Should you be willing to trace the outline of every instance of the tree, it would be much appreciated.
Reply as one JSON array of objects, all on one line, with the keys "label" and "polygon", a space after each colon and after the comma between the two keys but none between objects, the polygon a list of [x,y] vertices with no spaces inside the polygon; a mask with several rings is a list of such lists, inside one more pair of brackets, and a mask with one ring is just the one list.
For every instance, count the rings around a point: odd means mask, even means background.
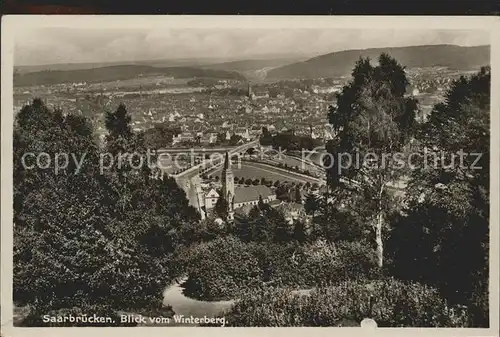
[{"label": "tree", "polygon": [[294,224],[293,233],[292,235],[293,239],[300,243],[305,243],[307,240],[307,235],[306,226],[304,222],[302,221],[296,221]]},{"label": "tree", "polygon": [[285,201],[289,201],[290,199],[289,188],[285,185],[279,185],[276,190],[276,195],[279,200]]},{"label": "tree", "polygon": [[312,194],[308,194],[306,197],[304,205],[305,210],[306,214],[310,215],[314,218],[314,217],[320,206],[319,201],[316,195]]},{"label": "tree", "polygon": [[268,146],[273,144],[273,137],[266,126],[262,128],[262,133],[260,137],[260,144],[264,146]]},{"label": "tree", "polygon": [[105,123],[108,133],[106,137],[105,150],[112,157],[104,156],[103,167],[111,167],[104,172],[107,178],[107,182],[106,189],[109,194],[111,199],[115,201],[117,206],[121,211],[118,216],[125,216],[126,209],[132,209],[131,203],[137,188],[142,189],[144,181],[149,179],[153,169],[147,164],[146,148],[144,145],[144,134],[134,134],[131,130],[131,117],[124,104],[120,104],[115,112],[105,112]]},{"label": "tree", "polygon": [[259,195],[258,206],[258,208],[262,210],[263,208],[264,210],[265,204],[263,200],[262,195]]},{"label": "tree", "polygon": [[109,133],[109,138],[115,138],[122,137],[128,139],[133,135],[130,125],[131,117],[127,110],[125,105],[122,102],[118,107],[116,111],[112,112],[106,112],[105,119],[105,126]]},{"label": "tree", "polygon": [[[482,68],[480,72],[468,78],[463,77],[453,82],[447,94],[445,103],[436,105],[427,122],[423,124],[417,136],[419,147],[414,150],[422,155],[429,149],[436,149],[440,156],[429,156],[434,163],[425,167],[421,165],[413,172],[407,188],[408,206],[407,214],[395,219],[387,246],[393,260],[392,271],[398,278],[416,280],[436,286],[451,302],[468,305],[473,315],[473,325],[480,327],[488,326],[488,306],[489,217],[490,103],[490,69]],[[480,158],[472,153],[482,153]]]},{"label": "tree", "polygon": [[260,181],[257,177],[256,180],[255,178],[252,182],[252,185],[259,185]]},{"label": "tree", "polygon": [[217,144],[222,144],[226,142],[226,135],[223,133],[217,133],[217,141],[216,139]]},{"label": "tree", "polygon": [[171,144],[174,136],[176,136],[181,132],[180,129],[170,127],[164,123],[157,124],[152,128],[150,128],[144,131],[144,137],[145,147],[156,150]]},{"label": "tree", "polygon": [[239,181],[239,184],[244,184],[245,182],[245,178],[243,177],[241,177]]},{"label": "tree", "polygon": [[289,241],[291,236],[291,232],[283,215],[278,211],[262,201],[251,209],[248,217],[251,225],[251,237],[252,241],[263,242],[268,242],[272,241],[281,242]]},{"label": "tree", "polygon": [[[96,143],[91,124],[86,118],[48,109],[41,100],[34,100],[32,104],[23,107],[16,117],[14,132],[14,302],[19,305],[28,305],[32,308],[30,316],[23,325],[44,325],[40,318],[47,313],[53,315],[69,311],[84,314],[100,313],[113,316],[116,311],[146,312],[162,307],[161,294],[163,286],[158,280],[170,281],[180,271],[172,261],[177,247],[183,243],[177,235],[178,229],[199,219],[174,180],[168,179],[152,182],[139,172],[134,178],[118,182],[116,165],[101,174],[99,161],[100,149]],[[81,165],[70,161],[67,167],[58,171],[37,167],[29,168],[22,164],[23,154],[46,152],[53,158],[57,154],[72,154],[81,160]],[[115,116],[109,115],[110,143],[118,139],[110,148],[117,151],[120,147],[134,149],[126,141],[134,138],[127,123],[126,113],[121,109]],[[127,207],[122,207],[123,195],[122,190],[135,191],[126,198]]]},{"label": "tree", "polygon": [[228,214],[229,205],[227,200],[221,195],[218,199],[214,208],[214,209],[216,213],[221,219],[226,220],[227,220]]},{"label": "tree", "polygon": [[244,242],[248,242],[252,241],[252,229],[253,225],[250,219],[245,217],[242,217],[239,221],[235,222],[235,226],[234,233],[240,240]]},{"label": "tree", "polygon": [[300,188],[297,186],[295,189],[295,193],[294,200],[298,203],[302,203],[302,196]]},{"label": "tree", "polygon": [[245,184],[247,185],[251,185],[252,183],[252,179],[249,178],[245,180]]},{"label": "tree", "polygon": [[[327,143],[327,151],[335,158],[332,166],[328,161],[328,182],[331,188],[343,190],[350,193],[343,194],[351,208],[359,210],[359,216],[363,217],[373,228],[376,246],[378,267],[383,267],[383,228],[387,226],[386,219],[393,205],[397,204],[392,193],[388,191],[388,185],[399,181],[405,174],[405,167],[398,167],[395,158],[395,153],[404,153],[412,132],[417,108],[416,101],[404,96],[408,83],[403,66],[385,53],[378,58],[379,66],[373,67],[368,59],[359,59],[352,73],[352,80],[337,96],[337,107],[330,107],[328,118],[337,136]],[[352,157],[359,154],[361,163],[352,165]],[[351,154],[351,159],[339,154]]]},{"label": "tree", "polygon": [[230,137],[229,144],[230,146],[234,146],[238,144],[238,143],[242,138],[242,136],[235,134],[234,134]]}]

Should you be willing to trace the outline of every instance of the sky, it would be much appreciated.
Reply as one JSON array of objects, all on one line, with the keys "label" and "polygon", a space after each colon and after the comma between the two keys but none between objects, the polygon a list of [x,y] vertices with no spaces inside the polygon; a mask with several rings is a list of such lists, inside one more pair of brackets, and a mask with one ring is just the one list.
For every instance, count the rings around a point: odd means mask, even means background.
[{"label": "sky", "polygon": [[245,59],[259,57],[294,56],[311,57],[332,52],[351,49],[360,49],[380,47],[393,47],[432,44],[451,44],[465,46],[484,45],[490,43],[488,34],[479,30],[430,30],[346,29],[221,29],[156,29],[152,30],[142,29],[111,29],[39,28],[31,30],[24,30],[16,34],[14,56],[16,65],[35,65],[69,63],[85,63],[138,61],[162,59],[191,59],[196,58]]}]

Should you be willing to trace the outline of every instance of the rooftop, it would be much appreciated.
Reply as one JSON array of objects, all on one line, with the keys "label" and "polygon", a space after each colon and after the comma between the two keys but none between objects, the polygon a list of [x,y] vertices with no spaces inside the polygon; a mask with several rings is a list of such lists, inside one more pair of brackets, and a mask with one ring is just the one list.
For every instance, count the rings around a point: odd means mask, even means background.
[{"label": "rooftop", "polygon": [[235,196],[234,203],[240,203],[258,200],[260,195],[264,199],[274,194],[270,188],[264,185],[258,185],[256,186],[251,186],[241,187],[239,186],[235,187]]}]

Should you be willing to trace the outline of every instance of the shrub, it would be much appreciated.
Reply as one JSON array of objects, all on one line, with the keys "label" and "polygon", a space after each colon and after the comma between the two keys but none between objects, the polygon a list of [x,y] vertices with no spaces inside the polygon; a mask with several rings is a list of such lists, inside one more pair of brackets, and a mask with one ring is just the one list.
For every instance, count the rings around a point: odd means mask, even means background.
[{"label": "shrub", "polygon": [[232,299],[240,296],[241,291],[259,286],[263,284],[299,289],[338,284],[347,280],[374,279],[376,270],[372,252],[359,242],[340,242],[334,245],[323,241],[319,241],[301,246],[297,243],[282,244],[249,242],[245,243],[234,237],[229,236],[206,243],[195,245],[182,254],[181,265],[186,266],[186,271],[189,277],[186,283],[186,292],[189,296],[206,300]]},{"label": "shrub", "polygon": [[335,244],[329,243],[325,241],[316,241],[300,248],[295,255],[295,265],[290,268],[285,266],[287,270],[282,270],[285,273],[291,274],[286,284],[295,284],[298,282],[303,287],[310,287],[330,285],[338,283],[346,280],[365,279],[369,279],[375,277],[375,266],[372,251],[360,242],[339,242]]},{"label": "shrub", "polygon": [[249,288],[253,288],[262,282],[262,273],[258,261],[249,248],[248,245],[233,237],[229,236],[224,238],[220,238],[210,242],[193,246],[187,253],[184,262],[188,275],[188,279],[185,285],[186,289],[186,294],[195,298],[206,300],[214,300],[233,299],[242,289]]},{"label": "shrub", "polygon": [[282,289],[271,287],[267,287],[254,290],[251,292],[245,293],[242,300],[237,302],[229,311],[224,314],[226,321],[226,326],[239,327],[264,327],[303,326],[303,319],[306,309],[304,305],[305,299],[291,293],[291,289]]},{"label": "shrub", "polygon": [[323,241],[317,241],[303,246],[295,243],[284,244],[256,244],[248,247],[253,250],[253,255],[257,258],[265,281],[277,286],[287,286],[297,289],[337,284],[346,280],[371,279],[377,277],[372,251],[359,242],[340,242],[334,245]]},{"label": "shrub", "polygon": [[[392,279],[371,282],[361,281],[343,283],[335,287],[321,288],[312,292],[308,295],[293,294],[290,289],[266,288],[247,294],[228,311],[225,315],[228,326],[334,326],[357,325],[365,318],[370,317],[376,321],[379,327],[463,327],[468,326],[469,322],[467,312],[462,309],[448,307],[446,301],[441,298],[436,290],[417,283],[405,283]],[[371,295],[374,300],[372,309],[370,314],[370,299]]]}]

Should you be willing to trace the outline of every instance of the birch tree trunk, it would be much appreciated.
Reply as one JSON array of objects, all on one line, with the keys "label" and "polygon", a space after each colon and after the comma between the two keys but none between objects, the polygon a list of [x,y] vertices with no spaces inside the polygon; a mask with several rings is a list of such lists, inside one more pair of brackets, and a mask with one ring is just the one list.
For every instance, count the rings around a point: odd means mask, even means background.
[{"label": "birch tree trunk", "polygon": [[382,231],[383,219],[383,215],[382,211],[379,211],[376,218],[375,230],[376,252],[377,263],[378,267],[382,268],[383,266],[383,250]]},{"label": "birch tree trunk", "polygon": [[379,268],[383,268],[383,249],[382,230],[384,219],[384,212],[382,206],[382,200],[384,188],[384,183],[382,182],[379,189],[378,196],[378,204],[376,217],[375,222],[375,232],[376,252],[377,264]]}]

